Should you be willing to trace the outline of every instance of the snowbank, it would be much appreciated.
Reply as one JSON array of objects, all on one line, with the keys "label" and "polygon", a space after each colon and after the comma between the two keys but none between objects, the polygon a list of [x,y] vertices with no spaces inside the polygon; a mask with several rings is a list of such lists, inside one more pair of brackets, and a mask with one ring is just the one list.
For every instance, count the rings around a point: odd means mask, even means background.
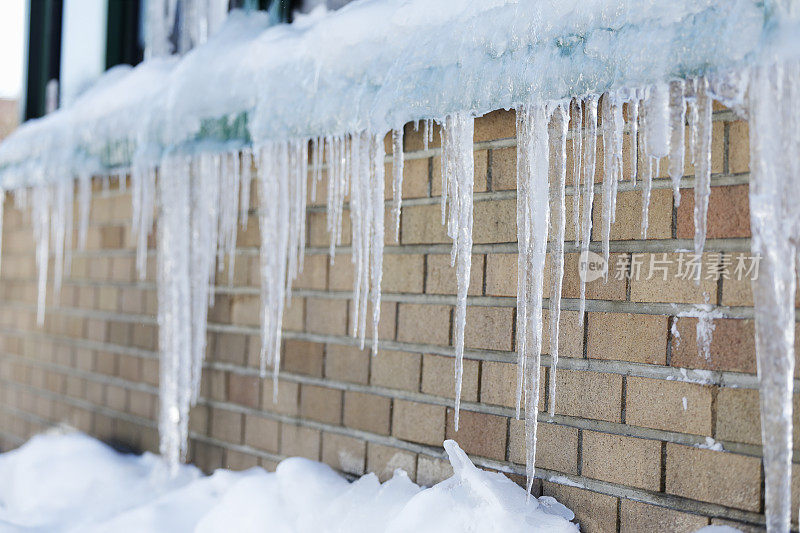
[{"label": "snowbank", "polygon": [[428,489],[417,486],[399,469],[393,478],[381,484],[373,473],[350,483],[324,464],[300,458],[282,460],[274,474],[257,467],[243,472],[220,470],[206,477],[194,466],[181,465],[175,478],[160,458],[146,452],[143,456],[121,455],[96,440],[80,433],[39,435],[20,448],[0,456],[0,531],[163,532],[263,531],[266,523],[272,532],[458,532],[577,532],[572,512],[549,496],[527,501],[525,491],[502,475],[478,470],[453,440],[444,444],[454,469],[454,476]]}]

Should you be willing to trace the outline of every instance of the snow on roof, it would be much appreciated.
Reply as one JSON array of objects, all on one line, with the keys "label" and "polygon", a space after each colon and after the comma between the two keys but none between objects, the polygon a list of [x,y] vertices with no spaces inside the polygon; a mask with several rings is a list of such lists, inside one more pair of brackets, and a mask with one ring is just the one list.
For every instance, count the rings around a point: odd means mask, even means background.
[{"label": "snow on roof", "polygon": [[215,146],[256,143],[272,139],[305,138],[365,130],[384,132],[421,117],[439,119],[458,110],[478,114],[527,102],[560,99],[738,66],[763,52],[775,32],[765,4],[751,0],[540,0],[468,0],[361,0],[330,13],[320,8],[288,25],[269,26],[268,16],[259,12],[233,12],[219,32],[207,42],[184,56],[149,60],[134,68],[120,67],[111,70],[70,107],[24,125],[0,146],[0,183],[8,188],[83,172],[97,172],[129,165],[134,156],[156,165],[165,150]]}]

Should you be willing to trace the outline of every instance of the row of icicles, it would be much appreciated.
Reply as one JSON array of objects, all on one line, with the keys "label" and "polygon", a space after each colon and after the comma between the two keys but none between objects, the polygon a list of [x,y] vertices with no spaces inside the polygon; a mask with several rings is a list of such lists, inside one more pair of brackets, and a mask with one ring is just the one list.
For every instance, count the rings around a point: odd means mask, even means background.
[{"label": "row of icicles", "polygon": [[[158,314],[161,362],[159,427],[162,453],[173,466],[186,456],[189,408],[197,401],[206,341],[207,310],[213,303],[216,271],[228,263],[229,284],[232,280],[238,225],[246,227],[251,203],[251,180],[257,179],[260,238],[261,309],[261,374],[271,365],[277,389],[284,305],[289,301],[292,283],[304,265],[307,194],[315,198],[323,169],[327,172],[327,219],[331,262],[342,240],[342,216],[348,192],[352,234],[352,261],[355,267],[351,324],[363,350],[370,316],[373,355],[377,354],[384,233],[384,135],[366,131],[344,135],[270,142],[248,149],[220,154],[166,154],[156,168],[135,160],[130,171],[137,273],[145,278],[148,236],[154,224],[156,205],[160,206],[157,228]],[[539,393],[544,275],[549,233],[553,240],[549,313],[551,370],[548,412],[554,413],[562,282],[564,265],[567,140],[571,138],[575,243],[585,253],[590,247],[598,142],[602,142],[601,240],[603,257],[608,261],[610,227],[614,221],[618,183],[623,179],[623,157],[630,159],[630,181],[642,186],[642,237],[646,239],[650,191],[661,162],[668,158],[675,202],[679,204],[686,145],[695,169],[694,210],[694,252],[703,253],[711,171],[712,90],[706,77],[576,99],[517,107],[517,193],[518,273],[516,346],[518,359],[517,417],[525,406],[528,490],[533,482]],[[473,216],[473,116],[467,112],[450,114],[441,122],[442,220],[452,241],[451,263],[458,270],[454,336],[456,396],[455,425],[458,429],[468,282],[470,278]],[[38,321],[43,323],[49,250],[54,254],[54,295],[56,303],[63,276],[69,272],[73,214],[73,188],[67,180],[53,180],[53,184],[15,191],[17,205],[23,209],[31,202],[38,269]],[[779,461],[778,466],[766,464],[767,516],[788,516],[787,458],[791,456],[791,417],[784,419],[788,357],[769,354],[759,341],[759,370],[763,384],[771,359],[780,357],[784,365],[775,379],[784,387],[762,388],[762,421],[784,436],[789,425],[789,442],[765,443],[765,461]],[[391,131],[394,233],[398,239],[403,172],[403,129]],[[85,247],[91,194],[91,176],[81,175],[78,179],[78,246]],[[751,94],[759,77],[739,73],[724,80],[729,93],[743,94],[749,79]],[[422,134],[426,150],[433,133],[433,120],[424,120]],[[581,280],[579,318],[584,321],[585,283]],[[762,87],[774,100],[783,94],[767,81]],[[752,105],[753,122],[770,112]],[[629,154],[623,154],[623,135],[629,135]],[[784,67],[773,67],[761,73],[763,78]],[[759,178],[758,160],[754,162],[753,181]],[[754,242],[758,243],[759,227],[754,218]],[[793,349],[783,343],[772,351]],[[753,251],[770,255],[756,244]],[[789,157],[786,151],[771,157]]]}]

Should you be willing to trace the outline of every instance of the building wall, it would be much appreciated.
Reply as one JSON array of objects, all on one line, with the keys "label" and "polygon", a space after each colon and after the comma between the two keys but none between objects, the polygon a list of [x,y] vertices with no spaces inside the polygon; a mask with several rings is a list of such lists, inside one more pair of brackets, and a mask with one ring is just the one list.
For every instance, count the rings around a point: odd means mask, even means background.
[{"label": "building wall", "polygon": [[18,124],[19,118],[18,104],[16,100],[6,99],[0,98],[0,140],[6,137],[15,129]]},{"label": "building wall", "polygon": [[[432,484],[451,474],[440,443],[454,437],[479,466],[505,472],[518,482],[524,474],[523,422],[514,419],[516,253],[515,204],[515,128],[513,112],[498,111],[476,120],[474,238],[460,431],[453,431],[453,313],[456,274],[449,266],[450,243],[440,223],[438,133],[430,151],[422,151],[421,134],[406,127],[404,199],[399,245],[387,230],[379,356],[373,358],[348,336],[353,272],[346,241],[333,262],[328,256],[323,183],[308,210],[308,254],[285,318],[283,356],[276,404],[271,380],[258,377],[258,223],[252,212],[247,230],[240,231],[233,287],[218,281],[216,302],[209,314],[209,345],[200,403],[192,410],[190,460],[206,470],[261,465],[271,470],[284,457],[298,455],[321,460],[353,476],[373,470],[383,480],[402,467],[419,483]],[[737,527],[763,522],[763,481],[750,282],[725,279],[694,282],[674,278],[674,261],[667,278],[611,279],[588,284],[585,325],[579,326],[577,254],[573,243],[572,198],[568,195],[566,263],[556,415],[540,414],[536,493],[552,495],[575,511],[584,531],[690,531],[707,524],[738,520]],[[0,285],[0,443],[5,450],[54,424],[66,423],[104,439],[155,452],[158,376],[154,238],[146,281],[135,280],[130,197],[114,180],[106,192],[95,179],[88,250],[75,253],[59,302],[49,296],[45,327],[35,326],[35,264],[30,219],[6,201]],[[706,261],[717,261],[749,251],[748,177],[748,126],[731,112],[718,108],[713,119],[713,177]],[[652,193],[648,240],[640,240],[641,188],[622,183],[612,234],[611,265],[634,254],[645,263],[693,246],[692,189],[683,189],[683,202],[675,207],[664,163]],[[717,319],[709,359],[699,356],[695,341],[697,318],[675,317],[707,301],[735,318]],[[599,186],[594,211],[594,238],[599,240]],[[551,378],[547,355],[542,369],[543,391]],[[349,218],[345,217],[344,239],[349,241]]]}]

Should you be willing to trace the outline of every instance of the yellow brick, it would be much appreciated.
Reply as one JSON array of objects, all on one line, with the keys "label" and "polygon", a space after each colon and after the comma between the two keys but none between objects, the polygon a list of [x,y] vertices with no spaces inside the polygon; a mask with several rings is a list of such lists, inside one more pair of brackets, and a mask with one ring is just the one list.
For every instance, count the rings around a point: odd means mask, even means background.
[{"label": "yellow brick", "polygon": [[416,391],[420,388],[420,372],[421,358],[420,354],[398,351],[382,350],[376,358],[372,359],[371,381],[373,385],[397,389]]},{"label": "yellow brick", "polygon": [[351,474],[364,475],[366,453],[366,443],[362,440],[342,435],[327,433],[323,433],[322,440],[322,462],[326,463],[340,471]]},{"label": "yellow brick", "polygon": [[[559,354],[563,357],[570,357],[579,358],[583,356],[583,332],[582,328],[579,324],[579,313],[575,311],[562,310],[559,322]],[[543,310],[542,347],[542,352],[546,354],[551,354],[550,333],[550,314],[549,310]]]},{"label": "yellow brick", "polygon": [[400,304],[398,312],[398,341],[408,342],[445,345],[449,344],[450,318],[450,306],[419,304]]},{"label": "yellow brick", "polygon": [[[688,383],[636,377],[627,377],[626,420],[628,424],[670,431],[711,436],[712,418],[711,410],[712,398],[712,387]],[[684,398],[686,398],[686,409],[684,409]]]},{"label": "yellow brick", "polygon": [[759,458],[743,456],[730,453],[700,449],[669,443],[667,447],[666,478],[666,492],[672,494],[752,511],[758,511],[760,503],[761,469],[761,462]]},{"label": "yellow brick", "polygon": [[729,123],[729,165],[731,173],[743,173],[749,171],[749,157],[750,153],[749,144],[749,129],[747,121],[737,121]]},{"label": "yellow brick", "polygon": [[557,372],[556,413],[584,418],[616,422],[620,421],[621,409],[621,397],[622,377],[614,374],[601,374],[593,372],[566,370],[562,369]]},{"label": "yellow brick", "polygon": [[[642,201],[642,192],[638,190],[618,192],[615,222],[611,225],[610,240],[630,240],[641,239]],[[653,189],[651,195],[649,210],[647,239],[667,239],[671,237],[672,214],[672,191],[668,189]],[[600,240],[602,233],[602,208],[598,202],[593,210],[592,235],[592,240]],[[600,196],[595,196],[595,201],[599,202]]]},{"label": "yellow brick", "polygon": [[211,411],[211,436],[217,439],[237,444],[241,442],[242,438],[242,414],[221,409],[213,408]]},{"label": "yellow brick", "polygon": [[402,194],[403,198],[416,198],[428,196],[430,176],[430,158],[422,159],[405,159],[403,167],[403,173]]},{"label": "yellow brick", "polygon": [[517,254],[487,254],[486,259],[486,294],[493,296],[503,296],[516,297],[517,293],[517,263],[518,259]]},{"label": "yellow brick", "polygon": [[666,356],[668,321],[668,317],[664,316],[620,313],[588,313],[588,357],[597,359],[618,360],[662,365],[666,363]]},{"label": "yellow brick", "polygon": [[558,501],[574,511],[575,515],[575,521],[579,523],[581,533],[605,533],[616,530],[618,498],[593,492],[588,490],[544,481],[543,486],[543,495],[555,497]]},{"label": "yellow brick", "polygon": [[381,482],[388,480],[393,476],[396,469],[402,469],[413,479],[416,475],[416,454],[408,451],[374,443],[367,443],[367,470],[376,474]]},{"label": "yellow brick", "polygon": [[[457,281],[456,276],[457,268],[450,265],[450,255],[438,254],[429,254],[427,257],[427,273],[426,286],[425,290],[427,294],[448,294],[453,295],[457,294]],[[470,274],[470,282],[468,290],[468,295],[479,295],[482,293],[483,273],[483,255],[473,254],[472,258]]]},{"label": "yellow brick", "polygon": [[516,134],[516,113],[512,110],[499,110],[488,113],[481,117],[475,119],[474,138],[475,142],[509,138],[514,138]]},{"label": "yellow brick", "polygon": [[[577,474],[578,429],[544,423],[539,423],[537,430],[536,459],[536,466],[568,474]],[[510,419],[510,447],[509,458],[513,463],[526,464],[526,453],[524,420]]]},{"label": "yellow brick", "polygon": [[582,462],[582,474],[588,477],[654,491],[658,491],[660,479],[661,445],[659,441],[635,438],[590,431],[583,431]]},{"label": "yellow brick", "polygon": [[318,254],[310,254],[305,256],[303,268],[303,272],[298,275],[297,279],[293,282],[292,287],[300,289],[309,289],[324,290],[327,286],[328,255]]},{"label": "yellow brick", "polygon": [[491,151],[491,161],[490,166],[492,186],[492,190],[498,191],[501,190],[512,190],[516,188],[516,147],[507,148],[495,149]]},{"label": "yellow brick", "polygon": [[391,410],[391,402],[389,398],[371,394],[353,391],[346,391],[344,395],[344,426],[373,433],[385,435],[389,435]]},{"label": "yellow brick", "polygon": [[[474,160],[474,180],[473,184],[474,192],[483,192],[487,190],[488,153],[485,149],[473,152]],[[434,156],[432,166],[431,196],[441,196],[442,185],[441,170],[441,156]]]},{"label": "yellow brick", "polygon": [[516,242],[517,238],[516,225],[516,200],[511,200],[475,201],[473,208],[474,213],[473,226],[473,240],[475,244],[488,243]]},{"label": "yellow brick", "polygon": [[[636,302],[700,303],[706,303],[705,295],[707,294],[710,302],[716,302],[717,281],[702,279],[699,286],[692,280],[678,278],[679,254],[640,254],[633,260],[642,263],[640,275],[630,280],[630,300]],[[666,277],[659,269],[661,260],[667,262],[662,265],[667,267]],[[704,266],[708,260],[708,254],[704,254],[703,262]],[[651,279],[646,279],[652,275]]]},{"label": "yellow brick", "polygon": [[439,205],[409,205],[403,207],[401,217],[402,217],[401,224],[402,231],[401,240],[402,244],[424,244],[447,243],[451,242],[446,232],[446,227],[441,224],[441,213]]},{"label": "yellow brick", "polygon": [[289,423],[281,423],[281,436],[280,453],[286,456],[299,456],[314,460],[320,460],[321,436],[319,431],[314,429]]},{"label": "yellow brick", "polygon": [[431,486],[453,476],[453,469],[449,461],[430,457],[420,454],[418,458],[417,466],[416,483],[422,486]]},{"label": "yellow brick", "polygon": [[279,380],[276,398],[272,379],[265,379],[261,380],[262,386],[262,392],[261,396],[262,402],[262,410],[270,412],[274,412],[289,415],[295,415],[299,413],[299,385],[296,383]]},{"label": "yellow brick", "polygon": [[467,307],[466,316],[465,346],[471,348],[497,350],[510,350],[512,346],[512,326],[514,309],[507,307],[475,307]]},{"label": "yellow brick", "polygon": [[370,355],[369,349],[361,350],[354,346],[327,344],[325,351],[325,377],[329,379],[359,383],[367,383],[369,378]]},{"label": "yellow brick", "polygon": [[446,438],[455,439],[466,453],[503,461],[506,455],[506,437],[508,433],[508,417],[463,410],[460,413],[459,430],[455,432],[454,419],[454,409],[447,409]]},{"label": "yellow brick", "polygon": [[260,325],[260,301],[258,297],[254,296],[236,295],[233,299],[231,306],[231,320],[238,325]]},{"label": "yellow brick", "polygon": [[515,399],[517,378],[517,364],[489,361],[482,362],[480,399],[482,403],[501,405],[508,407],[515,407],[516,403]]},{"label": "yellow brick", "polygon": [[384,293],[421,293],[423,289],[424,256],[415,254],[385,254],[383,264],[382,289]]},{"label": "yellow brick", "polygon": [[322,377],[323,371],[324,347],[322,344],[292,339],[286,339],[283,343],[284,346],[282,364],[282,368],[287,372],[318,377]]},{"label": "yellow brick", "polygon": [[655,531],[668,531],[676,533],[692,533],[707,525],[708,519],[702,516],[694,515],[626,499],[622,499],[621,503],[620,516],[620,531],[626,533],[647,533]]},{"label": "yellow brick", "polygon": [[[422,361],[422,382],[421,389],[424,393],[451,398],[455,397],[454,387],[455,383],[454,376],[455,358],[430,354],[424,354]],[[462,401],[477,401],[477,396],[479,365],[477,361],[464,359],[462,382]]]},{"label": "yellow brick", "polygon": [[270,452],[276,453],[279,448],[279,424],[277,421],[252,415],[245,415],[245,432],[244,443],[249,446]]},{"label": "yellow brick", "polygon": [[401,439],[436,446],[441,446],[445,435],[445,406],[424,404],[397,399],[394,403],[392,429],[392,435]]},{"label": "yellow brick", "polygon": [[307,418],[321,422],[340,425],[341,419],[342,391],[308,384],[301,385],[300,406],[300,412],[302,417]]},{"label": "yellow brick", "polygon": [[308,298],[306,306],[306,331],[313,333],[336,335],[345,335],[347,332],[348,310],[347,301],[338,299],[314,299]]}]

